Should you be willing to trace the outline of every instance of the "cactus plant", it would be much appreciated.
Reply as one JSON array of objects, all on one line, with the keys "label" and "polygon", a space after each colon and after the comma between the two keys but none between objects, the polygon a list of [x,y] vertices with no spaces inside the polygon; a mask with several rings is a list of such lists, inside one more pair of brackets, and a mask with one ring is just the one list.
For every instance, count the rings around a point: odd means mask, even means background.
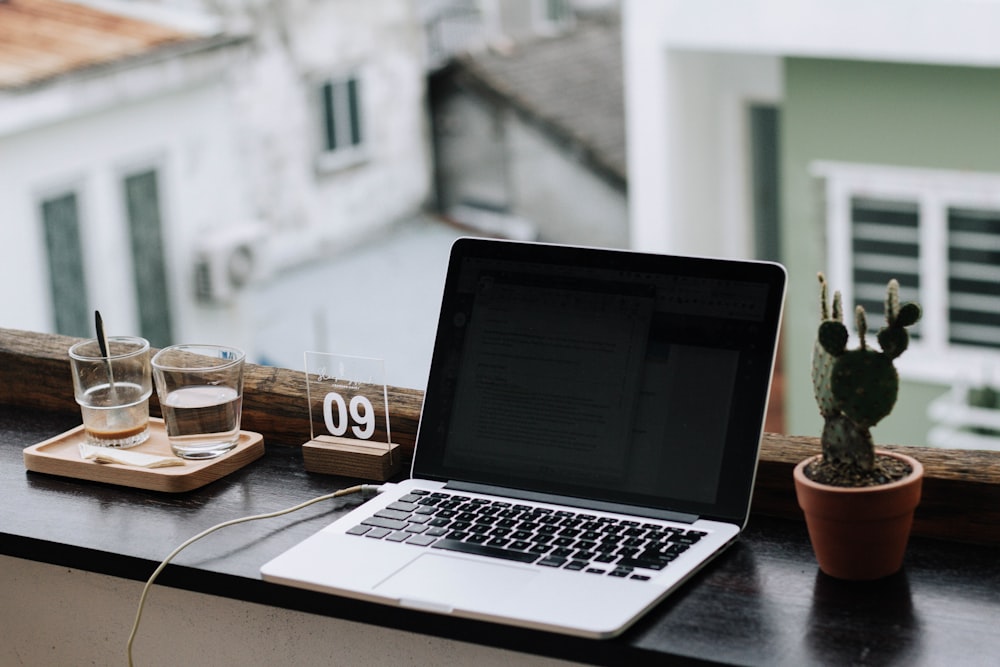
[{"label": "cactus plant", "polygon": [[849,333],[843,319],[840,293],[835,292],[830,310],[827,305],[827,282],[820,272],[821,319],[813,352],[812,375],[814,392],[820,412],[825,421],[821,440],[823,465],[848,466],[863,472],[872,471],[876,464],[875,451],[870,429],[891,412],[898,397],[899,379],[893,363],[909,346],[909,334],[906,328],[916,323],[922,314],[919,305],[911,302],[900,304],[898,281],[889,280],[885,305],[886,325],[876,334],[881,351],[870,347],[866,339],[868,327],[865,310],[859,305],[855,312],[855,322],[859,338],[859,347],[848,350]]},{"label": "cactus plant", "polygon": [[920,307],[913,303],[900,304],[898,281],[889,280],[885,304],[886,324],[876,335],[880,349],[869,346],[867,317],[863,308],[855,308],[855,321],[859,344],[851,350],[839,293],[834,294],[831,309],[827,302],[828,291],[825,277],[820,273],[821,318],[813,351],[812,378],[816,400],[825,421],[821,439],[822,453],[799,462],[793,472],[796,493],[820,568],[830,576],[854,580],[880,579],[901,569],[915,509],[921,496],[923,468],[919,461],[900,452],[876,451],[870,429],[892,411],[897,399],[900,382],[893,362],[909,347],[908,327],[920,320]]}]

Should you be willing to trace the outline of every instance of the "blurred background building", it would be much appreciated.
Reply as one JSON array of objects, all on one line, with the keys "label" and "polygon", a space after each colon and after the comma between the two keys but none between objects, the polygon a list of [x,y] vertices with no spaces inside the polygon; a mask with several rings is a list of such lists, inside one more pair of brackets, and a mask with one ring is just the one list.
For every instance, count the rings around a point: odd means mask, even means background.
[{"label": "blurred background building", "polygon": [[[573,40],[579,16],[614,12],[615,4],[580,2],[581,15],[565,0],[485,2],[198,0],[10,0],[0,3],[0,208],[4,220],[0,267],[6,327],[91,336],[94,309],[100,309],[111,331],[142,334],[157,347],[181,340],[223,341],[242,346],[254,361],[300,368],[305,349],[385,357],[390,381],[407,386],[423,386],[448,248],[455,236],[468,233],[601,244],[627,243],[623,172],[624,141],[618,20],[599,21],[597,40]],[[609,56],[612,74],[600,93],[616,107],[610,115],[618,172],[608,179],[579,113],[567,120],[545,105],[560,96],[548,83],[565,80],[576,63],[559,53],[585,54],[597,62]],[[493,68],[501,51],[514,65],[469,89],[463,73],[477,67],[471,53]],[[519,95],[543,42],[549,45],[545,78],[530,96]],[[592,230],[572,224],[577,212]],[[512,190],[531,185],[530,195]]]},{"label": "blurred background building", "polygon": [[385,358],[389,383],[423,387],[449,244],[464,234],[783,261],[791,273],[774,426],[789,433],[818,434],[821,425],[809,387],[809,360],[818,314],[815,272],[825,271],[848,305],[863,304],[877,324],[886,280],[895,276],[926,311],[911,351],[900,359],[902,409],[878,426],[878,442],[997,447],[1000,370],[1000,70],[1000,4],[973,0],[847,1],[594,0],[1,0],[0,10],[0,326],[89,336],[96,308],[114,333],[144,334],[157,346],[179,341],[225,342],[243,346],[254,361],[299,369],[306,349]]},{"label": "blurred background building", "polygon": [[[1000,24],[1000,3],[959,0],[798,2],[779,0],[744,2],[625,2],[623,33],[628,143],[630,230],[635,247],[660,251],[778,258],[788,266],[790,278],[782,349],[787,433],[819,434],[821,425],[810,387],[810,359],[819,313],[816,273],[825,270],[833,287],[843,291],[848,314],[856,303],[868,309],[873,328],[880,325],[887,279],[900,279],[903,298],[920,300],[925,312],[911,349],[897,361],[902,380],[899,409],[875,429],[877,442],[963,446],[955,431],[991,430],[962,419],[967,385],[997,385],[1000,354],[1000,43],[994,37]],[[932,437],[942,418],[953,423]],[[996,448],[995,436],[978,443]]]}]

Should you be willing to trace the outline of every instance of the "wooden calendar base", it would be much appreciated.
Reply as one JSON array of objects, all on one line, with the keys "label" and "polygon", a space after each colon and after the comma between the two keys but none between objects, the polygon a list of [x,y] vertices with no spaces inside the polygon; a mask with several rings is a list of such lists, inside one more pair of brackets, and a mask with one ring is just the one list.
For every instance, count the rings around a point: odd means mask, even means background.
[{"label": "wooden calendar base", "polygon": [[379,481],[386,481],[398,473],[402,466],[402,453],[398,445],[323,435],[307,442],[303,446],[303,457],[306,471]]}]

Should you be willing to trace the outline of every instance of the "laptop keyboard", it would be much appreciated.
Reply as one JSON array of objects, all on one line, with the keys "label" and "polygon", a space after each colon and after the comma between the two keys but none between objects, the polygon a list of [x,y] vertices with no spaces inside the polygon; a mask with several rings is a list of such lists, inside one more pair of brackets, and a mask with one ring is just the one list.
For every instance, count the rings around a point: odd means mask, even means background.
[{"label": "laptop keyboard", "polygon": [[348,534],[427,547],[608,576],[646,580],[651,577],[647,570],[660,571],[707,534],[700,531],[562,510],[555,510],[452,493],[415,490],[348,530]]}]

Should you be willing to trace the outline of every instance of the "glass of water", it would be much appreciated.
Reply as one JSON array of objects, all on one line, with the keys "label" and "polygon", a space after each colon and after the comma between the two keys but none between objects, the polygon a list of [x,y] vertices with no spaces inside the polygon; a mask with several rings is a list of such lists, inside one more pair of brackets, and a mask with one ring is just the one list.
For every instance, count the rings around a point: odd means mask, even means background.
[{"label": "glass of water", "polygon": [[242,407],[243,374],[245,354],[237,348],[215,345],[181,344],[162,349],[153,357],[152,366],[159,400],[171,448],[175,455],[189,459],[212,459],[229,451],[238,445]]},{"label": "glass of water", "polygon": [[144,442],[149,438],[148,423],[148,399],[152,392],[149,355],[149,342],[142,337],[109,337],[107,356],[102,353],[97,339],[81,341],[69,348],[75,398],[81,409],[86,440],[93,445],[121,448],[131,448]]}]

